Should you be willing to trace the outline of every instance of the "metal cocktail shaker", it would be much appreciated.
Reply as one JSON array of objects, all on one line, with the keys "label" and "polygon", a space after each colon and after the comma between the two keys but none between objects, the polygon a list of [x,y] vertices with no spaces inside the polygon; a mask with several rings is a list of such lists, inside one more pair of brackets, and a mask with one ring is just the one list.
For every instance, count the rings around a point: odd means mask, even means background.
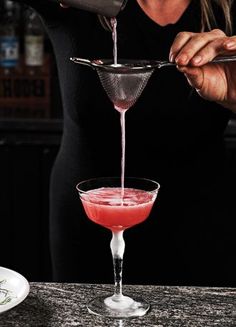
[{"label": "metal cocktail shaker", "polygon": [[51,1],[58,2],[59,2],[64,5],[84,10],[92,12],[109,18],[116,17],[121,10],[125,7],[127,0],[53,0]]}]

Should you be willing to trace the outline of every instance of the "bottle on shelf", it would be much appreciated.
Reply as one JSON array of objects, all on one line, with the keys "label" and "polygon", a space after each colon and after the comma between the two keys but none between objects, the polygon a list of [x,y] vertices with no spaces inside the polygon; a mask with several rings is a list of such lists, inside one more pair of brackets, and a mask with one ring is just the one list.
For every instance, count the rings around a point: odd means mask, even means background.
[{"label": "bottle on shelf", "polygon": [[9,75],[18,73],[20,68],[20,62],[19,64],[20,54],[20,48],[19,25],[20,9],[19,5],[14,2],[9,0],[5,0],[2,4],[1,16],[0,33],[0,64],[1,70],[4,75]]},{"label": "bottle on shelf", "polygon": [[25,18],[24,39],[24,62],[26,69],[27,74],[34,75],[42,72],[43,67],[44,63],[44,45],[45,33],[43,25],[41,20],[38,14],[32,9],[28,8],[26,12]]}]

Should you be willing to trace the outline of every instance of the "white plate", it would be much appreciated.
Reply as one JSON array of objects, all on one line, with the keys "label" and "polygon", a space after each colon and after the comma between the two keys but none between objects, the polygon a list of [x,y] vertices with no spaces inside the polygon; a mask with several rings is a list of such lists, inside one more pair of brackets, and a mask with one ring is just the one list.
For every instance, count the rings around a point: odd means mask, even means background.
[{"label": "white plate", "polygon": [[30,288],[29,285],[28,281],[20,274],[14,271],[7,268],[1,267],[0,268],[0,313],[4,312],[14,307],[20,303],[26,298],[29,293]]}]

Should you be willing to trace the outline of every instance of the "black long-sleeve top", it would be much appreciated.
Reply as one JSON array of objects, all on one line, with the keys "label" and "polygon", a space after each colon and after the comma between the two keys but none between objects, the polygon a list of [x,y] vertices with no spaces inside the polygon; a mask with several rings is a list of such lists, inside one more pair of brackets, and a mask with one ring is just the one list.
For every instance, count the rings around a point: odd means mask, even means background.
[{"label": "black long-sleeve top", "polygon": [[[212,244],[216,245],[209,235],[209,230],[214,240],[222,238],[220,225],[223,202],[224,158],[224,131],[231,115],[230,111],[215,103],[203,99],[191,88],[183,74],[173,67],[156,69],[149,80],[146,87],[135,105],[126,112],[126,176],[140,176],[155,179],[162,185],[151,217],[139,229],[145,232],[145,225],[149,231],[145,243],[151,242],[151,229],[159,242],[155,249],[156,258],[164,258],[165,263],[171,251],[173,256],[178,245],[183,253],[189,250],[193,254],[196,248],[206,249],[206,238]],[[71,8],[63,9],[57,4],[44,0],[24,0],[23,2],[33,7],[40,13],[53,46],[58,69],[63,106],[64,126],[61,147],[52,173],[51,190],[51,213],[53,220],[62,222],[66,233],[66,221],[70,222],[70,217],[77,215],[79,200],[75,191],[75,185],[79,180],[97,176],[121,175],[121,134],[119,114],[114,108],[103,88],[95,70],[75,64],[68,59],[74,56],[90,59],[113,58],[113,46],[111,33],[104,29],[95,14]],[[193,0],[178,21],[174,24],[161,26],[150,19],[134,0],[128,0],[126,7],[117,17],[118,47],[118,58],[137,59],[167,59],[171,45],[178,32],[183,31],[199,32],[200,28],[200,10],[199,1]],[[221,11],[215,6],[218,27],[224,30],[224,19]],[[87,276],[86,268],[80,268],[81,276]],[[130,255],[128,262],[132,262],[132,245],[130,245]],[[163,246],[172,250],[162,253]],[[129,280],[136,281],[133,274]],[[161,276],[161,269],[157,275]],[[150,252],[152,259],[154,254]],[[146,264],[150,263],[147,258]]]}]

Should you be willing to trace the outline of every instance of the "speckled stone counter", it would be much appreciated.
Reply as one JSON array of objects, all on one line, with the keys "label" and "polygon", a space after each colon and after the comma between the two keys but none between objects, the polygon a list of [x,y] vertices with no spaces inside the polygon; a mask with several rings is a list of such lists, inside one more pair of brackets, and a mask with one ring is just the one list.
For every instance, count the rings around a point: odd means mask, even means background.
[{"label": "speckled stone counter", "polygon": [[39,326],[43,327],[80,326],[102,327],[106,326],[117,327],[139,326],[148,327],[211,327],[215,326],[224,327],[236,327],[236,289],[230,288],[211,288],[189,287],[137,286],[123,286],[123,292],[129,294],[142,294],[151,304],[151,309],[144,317],[125,320],[114,320],[102,318],[92,315],[87,312],[86,304],[89,299],[99,294],[113,292],[113,286],[107,285],[100,285],[45,283],[30,283],[30,292],[27,298],[20,304],[14,308],[0,315],[0,327],[35,327]]}]

